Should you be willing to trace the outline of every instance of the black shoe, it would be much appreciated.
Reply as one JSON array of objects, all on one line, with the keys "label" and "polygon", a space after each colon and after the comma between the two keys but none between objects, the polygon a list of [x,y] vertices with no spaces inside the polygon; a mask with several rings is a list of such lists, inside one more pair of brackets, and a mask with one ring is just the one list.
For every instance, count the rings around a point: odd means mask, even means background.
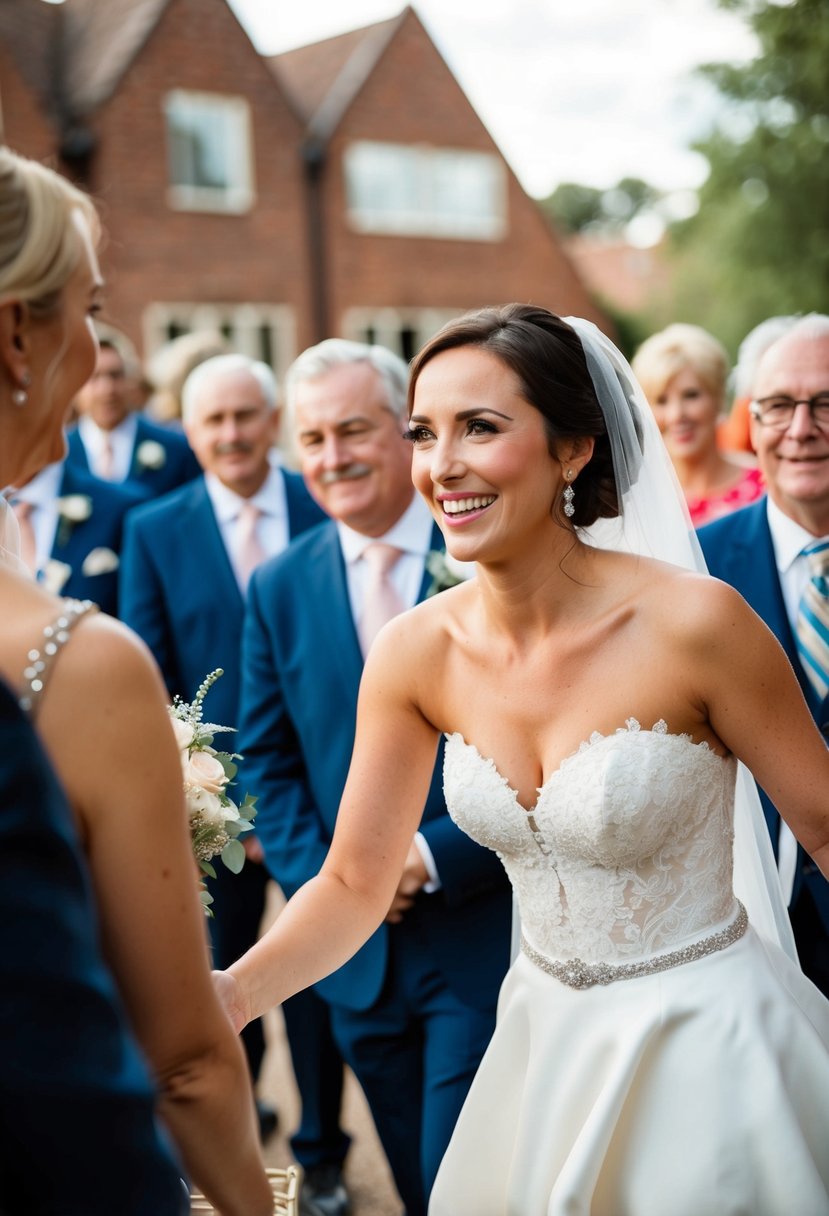
[{"label": "black shoe", "polygon": [[260,1139],[263,1144],[274,1134],[277,1129],[279,1120],[277,1110],[268,1104],[258,1100],[256,1102],[256,1110],[258,1122]]},{"label": "black shoe", "polygon": [[333,1163],[305,1168],[299,1207],[300,1216],[346,1216],[350,1211],[350,1200],[344,1184],[341,1168]]}]

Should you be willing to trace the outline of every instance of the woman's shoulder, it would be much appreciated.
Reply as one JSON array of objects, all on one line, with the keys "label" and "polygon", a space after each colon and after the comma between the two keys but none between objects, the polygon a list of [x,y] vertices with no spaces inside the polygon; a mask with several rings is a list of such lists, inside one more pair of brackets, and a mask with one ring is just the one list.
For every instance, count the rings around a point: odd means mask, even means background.
[{"label": "woman's shoulder", "polygon": [[734,627],[751,611],[742,597],[734,588],[705,572],[688,570],[662,562],[648,561],[642,585],[642,605],[655,624],[674,640],[685,639],[695,643]]}]

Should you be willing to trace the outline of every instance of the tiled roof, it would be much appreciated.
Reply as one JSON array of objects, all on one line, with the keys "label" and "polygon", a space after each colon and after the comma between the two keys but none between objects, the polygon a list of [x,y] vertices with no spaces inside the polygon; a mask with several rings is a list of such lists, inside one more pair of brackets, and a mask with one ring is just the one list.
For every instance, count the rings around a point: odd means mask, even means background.
[{"label": "tiled roof", "polygon": [[322,138],[328,138],[370,74],[408,11],[404,9],[402,13],[393,18],[267,58],[268,62],[312,134]]},{"label": "tiled roof", "polygon": [[75,113],[82,114],[91,110],[111,95],[123,75],[154,28],[169,0],[68,0],[65,6],[67,17],[65,53],[67,95]]}]

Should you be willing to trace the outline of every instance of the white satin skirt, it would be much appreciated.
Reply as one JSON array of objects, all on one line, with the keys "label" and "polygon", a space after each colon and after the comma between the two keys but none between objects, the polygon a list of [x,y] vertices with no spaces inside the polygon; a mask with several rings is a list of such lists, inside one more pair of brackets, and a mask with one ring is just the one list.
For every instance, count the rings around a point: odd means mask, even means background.
[{"label": "white satin skirt", "polygon": [[500,995],[497,1028],[465,1103],[432,1192],[428,1216],[829,1216],[829,1001],[781,954],[772,967],[766,948],[750,926],[744,937],[721,952],[663,972],[583,990],[570,989],[520,954],[507,976]]}]

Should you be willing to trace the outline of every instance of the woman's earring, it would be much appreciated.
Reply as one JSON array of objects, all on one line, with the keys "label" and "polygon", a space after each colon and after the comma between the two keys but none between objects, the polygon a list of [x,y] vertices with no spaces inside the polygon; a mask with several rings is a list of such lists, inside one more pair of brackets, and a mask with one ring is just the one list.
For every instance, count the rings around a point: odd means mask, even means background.
[{"label": "woman's earring", "polygon": [[[569,518],[573,516],[575,509],[573,503],[575,495],[572,486],[568,484],[563,493],[563,499],[564,503],[563,510],[565,515]],[[568,469],[565,475],[568,483],[573,476],[572,469]]]},{"label": "woman's earring", "polygon": [[31,377],[28,371],[23,374],[21,381],[21,386],[13,390],[11,395],[12,403],[18,407],[23,407],[27,404],[28,398],[28,394],[27,390],[31,382]]}]

